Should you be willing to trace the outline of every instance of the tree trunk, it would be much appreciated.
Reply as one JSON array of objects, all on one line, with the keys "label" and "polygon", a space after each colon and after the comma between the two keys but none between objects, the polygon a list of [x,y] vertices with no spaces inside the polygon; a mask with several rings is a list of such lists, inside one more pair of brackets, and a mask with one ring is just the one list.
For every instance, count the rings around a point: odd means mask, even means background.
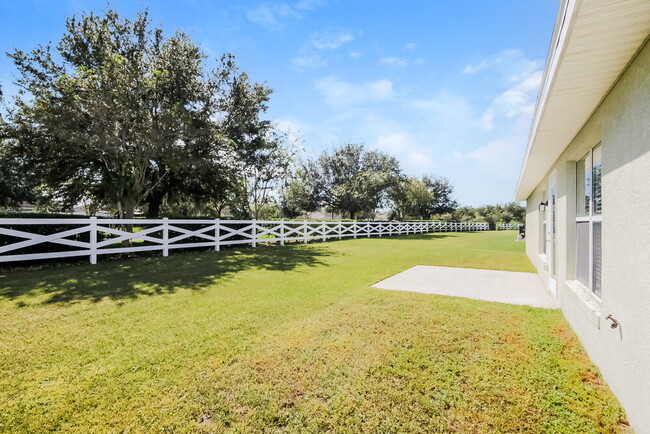
[{"label": "tree trunk", "polygon": [[[124,209],[122,211],[122,219],[134,219],[134,211],[135,206],[131,203],[125,203]],[[133,233],[133,224],[129,223],[130,224],[122,224],[122,231]],[[131,247],[131,240],[123,240],[122,243],[122,247]]]},{"label": "tree trunk", "polygon": [[153,191],[149,196],[147,202],[148,202],[147,211],[146,217],[151,219],[155,218],[159,218],[162,204],[165,195],[164,191]]}]

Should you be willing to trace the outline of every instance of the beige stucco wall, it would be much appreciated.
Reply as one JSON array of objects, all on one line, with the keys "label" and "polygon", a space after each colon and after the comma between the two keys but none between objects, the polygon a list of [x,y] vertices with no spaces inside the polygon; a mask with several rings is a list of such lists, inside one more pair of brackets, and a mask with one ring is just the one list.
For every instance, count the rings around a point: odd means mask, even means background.
[{"label": "beige stucco wall", "polygon": [[[558,298],[562,310],[606,380],[626,410],[632,426],[640,433],[650,433],[650,44],[645,45],[581,131],[574,139],[527,201],[527,254],[547,282],[547,265],[540,256],[542,240],[538,204],[546,198],[548,175],[556,170],[558,193]],[[575,162],[602,141],[602,193],[603,197],[602,234],[603,251],[602,298],[600,305],[586,303],[568,281],[575,279]],[[608,313],[620,321],[621,327],[613,330],[605,319]]]}]

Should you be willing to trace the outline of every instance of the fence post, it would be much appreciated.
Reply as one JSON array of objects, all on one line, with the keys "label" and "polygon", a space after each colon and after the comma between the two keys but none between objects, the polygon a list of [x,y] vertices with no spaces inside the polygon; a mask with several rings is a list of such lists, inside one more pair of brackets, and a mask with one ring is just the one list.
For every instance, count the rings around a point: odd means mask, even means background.
[{"label": "fence post", "polygon": [[251,232],[252,230],[252,247],[256,247],[257,243],[257,224],[255,219],[253,219],[252,227]]},{"label": "fence post", "polygon": [[89,233],[90,255],[90,264],[97,264],[97,220],[96,216],[92,216],[94,217],[90,217],[90,229]]},{"label": "fence post", "polygon": [[352,223],[353,229],[354,239],[357,239],[357,230],[358,226],[356,221]]},{"label": "fence post", "polygon": [[370,238],[372,230],[372,224],[369,222],[366,223],[367,237]]},{"label": "fence post", "polygon": [[303,230],[304,238],[304,244],[307,244],[308,240],[308,231],[307,220],[303,221],[303,226],[304,232]]},{"label": "fence post", "polygon": [[220,219],[218,218],[216,219],[215,220],[215,245],[214,247],[215,251],[220,251]]},{"label": "fence post", "polygon": [[285,223],[283,219],[280,224],[280,243],[283,247],[285,244]]},{"label": "fence post", "polygon": [[169,231],[168,218],[164,216],[163,221],[163,229],[162,233],[163,249],[163,254],[162,252],[163,257],[167,257],[169,251],[168,247],[169,237]]},{"label": "fence post", "polygon": [[322,241],[324,242],[326,241],[326,237],[327,225],[326,223],[322,223],[321,225],[321,229]]}]

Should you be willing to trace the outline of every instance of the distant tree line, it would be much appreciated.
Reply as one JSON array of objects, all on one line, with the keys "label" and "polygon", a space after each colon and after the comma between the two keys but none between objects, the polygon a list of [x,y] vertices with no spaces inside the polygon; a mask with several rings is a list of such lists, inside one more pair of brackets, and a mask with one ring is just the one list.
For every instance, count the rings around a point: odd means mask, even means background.
[{"label": "distant tree line", "polygon": [[352,219],[375,219],[378,212],[387,212],[390,219],[429,219],[500,222],[523,221],[523,209],[516,203],[479,208],[459,207],[453,196],[453,187],[446,178],[432,176],[412,177],[404,174],[396,158],[358,144],[347,144],[301,162],[296,156],[296,145],[269,120],[264,119],[272,91],[266,84],[253,82],[236,65],[233,55],[223,54],[211,68],[205,55],[182,31],[166,36],[161,28],[153,27],[146,10],[130,21],[111,10],[102,15],[91,13],[66,19],[66,33],[56,45],[39,46],[28,53],[17,49],[8,54],[17,69],[18,94],[0,110],[0,208],[12,209],[27,201],[43,211],[60,213],[82,203],[90,214],[104,209],[121,218],[132,218],[138,211],[151,218],[162,216],[222,216],[227,209],[236,218],[300,217],[315,211],[333,212]]},{"label": "distant tree line", "polygon": [[433,220],[447,221],[470,222],[485,222],[489,223],[491,229],[496,229],[498,224],[525,224],[525,207],[514,201],[508,203],[492,205],[487,205],[479,207],[461,206],[449,212],[432,216]]},{"label": "distant tree line", "polygon": [[404,175],[396,159],[382,152],[375,150],[366,150],[363,145],[347,144],[331,151],[322,153],[318,158],[309,160],[299,166],[285,185],[281,192],[281,207],[283,215],[296,216],[322,209],[340,214],[344,217],[354,219],[359,218],[372,219],[380,209],[389,209],[391,219],[428,219],[434,214],[454,211],[458,204],[452,199],[453,188],[447,179],[427,176],[416,178]]}]

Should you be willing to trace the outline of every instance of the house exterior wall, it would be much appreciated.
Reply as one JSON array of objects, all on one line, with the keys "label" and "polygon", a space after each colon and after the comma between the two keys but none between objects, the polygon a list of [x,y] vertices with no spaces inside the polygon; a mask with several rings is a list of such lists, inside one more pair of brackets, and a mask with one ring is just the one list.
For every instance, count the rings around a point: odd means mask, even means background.
[{"label": "house exterior wall", "polygon": [[[557,204],[558,218],[557,233],[558,301],[567,319],[625,409],[633,427],[640,433],[650,433],[650,44],[646,43],[579,133],[571,142],[546,176],[527,200],[527,253],[544,281],[548,282],[548,260],[541,254],[543,239],[539,203],[547,200],[548,178],[555,171],[557,182]],[[600,142],[602,147],[602,296],[600,301],[589,296],[575,284],[575,270],[576,162]],[[613,330],[605,317],[610,314],[622,325]]]}]

